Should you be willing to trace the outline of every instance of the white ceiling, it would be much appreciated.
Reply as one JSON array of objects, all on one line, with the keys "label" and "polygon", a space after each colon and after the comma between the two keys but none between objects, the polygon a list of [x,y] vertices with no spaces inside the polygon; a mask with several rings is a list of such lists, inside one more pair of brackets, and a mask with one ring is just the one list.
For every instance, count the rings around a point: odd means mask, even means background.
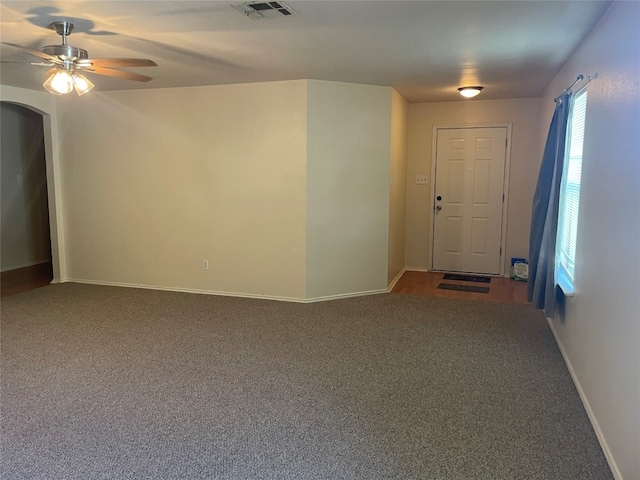
[{"label": "white ceiling", "polygon": [[[287,0],[298,15],[267,20],[251,20],[229,6],[235,1],[0,1],[0,40],[35,49],[60,42],[61,38],[46,26],[54,21],[65,19],[76,23],[68,44],[88,50],[90,58],[117,57],[149,58],[157,62],[158,67],[128,69],[154,78],[150,83],[142,83],[91,75],[97,90],[174,87],[300,79],[317,79],[377,85],[392,86],[410,102],[452,101],[461,99],[456,89],[463,84],[484,85],[483,99],[539,96],[610,5],[612,1],[543,1],[523,0],[501,1],[321,1]],[[42,90],[46,67],[31,66],[28,62],[40,60],[12,47],[2,45],[1,60],[26,64],[2,63],[0,80],[3,84]]]}]

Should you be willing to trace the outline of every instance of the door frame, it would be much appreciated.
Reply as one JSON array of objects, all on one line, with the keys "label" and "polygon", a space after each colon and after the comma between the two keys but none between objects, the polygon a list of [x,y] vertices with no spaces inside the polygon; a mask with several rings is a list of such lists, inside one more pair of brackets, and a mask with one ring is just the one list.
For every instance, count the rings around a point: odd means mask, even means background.
[{"label": "door frame", "polygon": [[434,204],[436,177],[437,139],[439,130],[482,128],[506,128],[507,147],[505,150],[505,161],[503,177],[503,190],[504,200],[502,204],[502,223],[500,244],[501,250],[499,265],[499,276],[504,276],[510,273],[505,271],[506,257],[507,217],[508,212],[509,188],[511,153],[512,137],[511,139],[512,127],[512,122],[506,123],[485,123],[463,124],[448,124],[434,125],[432,131],[431,179],[430,186],[430,192],[428,209],[429,215],[428,221],[429,227],[427,261],[428,271],[435,271],[433,267],[433,246],[435,222],[434,211],[435,206]]},{"label": "door frame", "polygon": [[0,101],[16,104],[31,110],[41,115],[43,120],[45,151],[45,159],[47,183],[51,248],[53,272],[53,279],[51,283],[63,283],[67,281],[67,271],[65,249],[65,238],[62,217],[62,203],[60,161],[60,147],[58,121],[54,96],[46,93],[36,92],[3,85],[0,91]]}]

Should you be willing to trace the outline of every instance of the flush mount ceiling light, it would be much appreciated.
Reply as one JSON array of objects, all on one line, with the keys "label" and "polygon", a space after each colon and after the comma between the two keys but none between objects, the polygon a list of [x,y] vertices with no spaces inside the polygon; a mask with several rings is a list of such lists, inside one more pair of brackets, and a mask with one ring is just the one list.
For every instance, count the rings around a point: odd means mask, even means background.
[{"label": "flush mount ceiling light", "polygon": [[458,88],[458,90],[462,96],[466,97],[467,98],[471,98],[476,96],[480,93],[483,88],[482,86],[465,86],[467,87],[462,87]]}]

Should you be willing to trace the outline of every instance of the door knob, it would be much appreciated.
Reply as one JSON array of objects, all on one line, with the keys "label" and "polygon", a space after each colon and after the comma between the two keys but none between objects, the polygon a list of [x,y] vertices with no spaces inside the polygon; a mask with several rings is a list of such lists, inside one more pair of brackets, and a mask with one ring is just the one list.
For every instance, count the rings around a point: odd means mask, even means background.
[{"label": "door knob", "polygon": [[439,205],[436,205],[435,208],[436,211],[439,211],[443,208]]}]

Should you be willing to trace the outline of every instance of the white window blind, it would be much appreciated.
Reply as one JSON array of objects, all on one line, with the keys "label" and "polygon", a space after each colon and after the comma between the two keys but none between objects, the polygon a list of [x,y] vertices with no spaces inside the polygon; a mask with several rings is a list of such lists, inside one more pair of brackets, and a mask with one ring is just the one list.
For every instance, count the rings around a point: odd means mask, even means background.
[{"label": "white window blind", "polygon": [[579,206],[585,121],[587,97],[586,89],[575,95],[570,115],[563,175],[560,193],[560,203],[558,224],[556,262],[556,281],[562,288],[566,294],[573,294],[575,274],[575,260]]}]

